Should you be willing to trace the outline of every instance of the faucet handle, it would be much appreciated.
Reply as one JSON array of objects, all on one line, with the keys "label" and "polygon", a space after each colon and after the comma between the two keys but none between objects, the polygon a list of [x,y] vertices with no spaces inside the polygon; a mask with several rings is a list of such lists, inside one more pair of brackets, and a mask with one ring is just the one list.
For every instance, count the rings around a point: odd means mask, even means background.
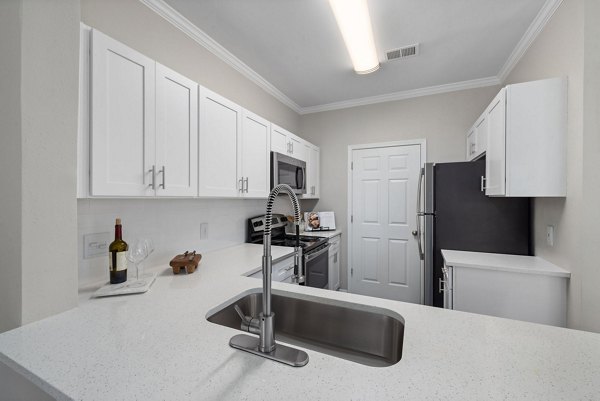
[{"label": "faucet handle", "polygon": [[259,326],[260,322],[258,318],[254,318],[245,315],[240,307],[237,304],[233,306],[235,310],[241,319],[242,321],[241,326],[241,330],[256,334],[259,334],[260,330]]}]

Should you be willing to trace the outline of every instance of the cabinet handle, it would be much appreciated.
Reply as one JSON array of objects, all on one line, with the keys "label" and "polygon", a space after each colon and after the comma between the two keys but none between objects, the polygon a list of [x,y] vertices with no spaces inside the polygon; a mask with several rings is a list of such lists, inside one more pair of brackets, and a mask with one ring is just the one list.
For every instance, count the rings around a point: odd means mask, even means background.
[{"label": "cabinet handle", "polygon": [[152,188],[154,191],[156,188],[155,176],[156,172],[155,169],[155,165],[153,165],[151,169],[148,170],[149,174],[150,172],[151,174],[152,179],[150,184],[148,186]]},{"label": "cabinet handle", "polygon": [[446,282],[440,278],[439,277],[438,290],[438,291],[440,294],[444,292],[445,290],[443,284],[444,283]]},{"label": "cabinet handle", "polygon": [[246,177],[245,180],[245,193],[248,193],[249,186],[248,182],[249,184],[249,177]]},{"label": "cabinet handle", "polygon": [[476,145],[475,143],[471,143],[470,146],[470,154],[476,153],[475,152],[475,145]]},{"label": "cabinet handle", "polygon": [[291,152],[293,155],[294,151],[294,144],[295,143],[291,142]]},{"label": "cabinet handle", "polygon": [[480,184],[481,192],[484,192],[487,188],[487,186],[485,184],[487,180],[484,176],[481,176],[481,180]]},{"label": "cabinet handle", "polygon": [[164,165],[163,164],[161,171],[160,169],[159,173],[162,173],[162,183],[159,188],[166,189],[166,177],[165,179],[166,173],[166,169]]},{"label": "cabinet handle", "polygon": [[239,179],[239,191],[243,193],[244,191],[244,181],[243,177]]}]

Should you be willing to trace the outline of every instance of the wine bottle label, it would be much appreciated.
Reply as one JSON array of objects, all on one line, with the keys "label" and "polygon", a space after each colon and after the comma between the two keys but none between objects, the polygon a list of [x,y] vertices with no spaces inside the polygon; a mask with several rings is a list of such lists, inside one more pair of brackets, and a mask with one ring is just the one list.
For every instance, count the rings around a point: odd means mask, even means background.
[{"label": "wine bottle label", "polygon": [[118,271],[122,271],[127,269],[127,265],[126,252],[111,252],[109,256],[109,269],[111,270]]}]

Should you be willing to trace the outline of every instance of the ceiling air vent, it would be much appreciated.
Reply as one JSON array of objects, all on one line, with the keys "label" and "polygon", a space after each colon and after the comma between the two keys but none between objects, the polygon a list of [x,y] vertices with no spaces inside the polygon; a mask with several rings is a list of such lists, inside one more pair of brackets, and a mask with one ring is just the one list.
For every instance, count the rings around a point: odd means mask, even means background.
[{"label": "ceiling air vent", "polygon": [[387,61],[390,61],[410,57],[415,56],[419,54],[419,44],[413,44],[415,45],[406,46],[401,48],[390,50],[386,52]]}]

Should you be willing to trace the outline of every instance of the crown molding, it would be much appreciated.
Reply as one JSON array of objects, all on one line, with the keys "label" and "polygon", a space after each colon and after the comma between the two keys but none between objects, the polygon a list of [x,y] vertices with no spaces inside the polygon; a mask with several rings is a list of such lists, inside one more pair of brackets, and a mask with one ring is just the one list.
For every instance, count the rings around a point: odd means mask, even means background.
[{"label": "crown molding", "polygon": [[411,90],[401,91],[393,93],[343,101],[308,107],[303,107],[300,114],[307,114],[341,109],[374,104],[402,100],[419,97],[477,88],[499,85],[501,81],[495,76],[490,77],[435,86]]},{"label": "crown molding", "polygon": [[520,40],[499,72],[497,76],[501,83],[504,83],[510,73],[525,54],[531,45],[535,40],[539,34],[544,28],[560,5],[562,4],[563,0],[547,0]]},{"label": "crown molding", "polygon": [[209,51],[257,85],[265,91],[296,112],[300,114],[302,110],[300,106],[269,82],[222,46],[163,0],[141,0],[139,1],[180,30]]}]

